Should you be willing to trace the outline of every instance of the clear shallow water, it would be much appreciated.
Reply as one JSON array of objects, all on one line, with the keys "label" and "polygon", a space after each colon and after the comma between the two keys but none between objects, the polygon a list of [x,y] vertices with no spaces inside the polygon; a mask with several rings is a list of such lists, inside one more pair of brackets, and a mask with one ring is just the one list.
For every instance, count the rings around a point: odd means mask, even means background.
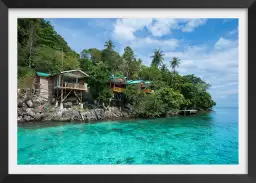
[{"label": "clear shallow water", "polygon": [[215,112],[198,116],[166,118],[162,119],[127,121],[103,122],[91,124],[68,124],[56,126],[36,125],[27,125],[18,128],[18,164],[238,164],[238,108],[232,107],[215,108]]}]

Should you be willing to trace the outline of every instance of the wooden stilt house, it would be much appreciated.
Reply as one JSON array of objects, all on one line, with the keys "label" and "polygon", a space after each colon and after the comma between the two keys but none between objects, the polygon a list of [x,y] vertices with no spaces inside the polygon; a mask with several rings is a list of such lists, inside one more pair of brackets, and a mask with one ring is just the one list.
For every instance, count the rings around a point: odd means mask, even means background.
[{"label": "wooden stilt house", "polygon": [[67,71],[63,71],[59,73],[55,74],[49,74],[45,73],[37,72],[36,86],[39,90],[38,94],[42,97],[49,99],[51,98],[55,98],[57,103],[56,104],[57,106],[59,101],[60,103],[60,108],[63,108],[63,103],[68,96],[73,95],[78,99],[79,103],[83,104],[83,96],[84,92],[88,92],[88,89],[87,84],[85,79],[89,77],[87,74],[80,70],[69,70]]}]

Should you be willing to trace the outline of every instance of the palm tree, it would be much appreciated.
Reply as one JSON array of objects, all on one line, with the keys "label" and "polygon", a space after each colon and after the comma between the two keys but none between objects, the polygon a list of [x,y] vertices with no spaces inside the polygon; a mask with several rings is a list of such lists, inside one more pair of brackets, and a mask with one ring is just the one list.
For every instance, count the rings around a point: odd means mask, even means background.
[{"label": "palm tree", "polygon": [[107,40],[109,41],[106,41],[104,46],[109,50],[113,50],[114,49],[114,45],[112,41],[111,40]]},{"label": "palm tree", "polygon": [[151,66],[155,66],[158,67],[158,66],[163,64],[164,57],[163,59],[164,54],[162,50],[158,49],[155,49],[154,51],[154,55],[150,57],[153,58],[152,61]]},{"label": "palm tree", "polygon": [[[173,70],[174,75],[176,73],[175,70],[176,67],[179,67],[180,63],[180,59],[176,57],[173,57],[172,61],[170,61],[170,66]],[[172,80],[171,85],[173,84],[173,77],[175,76],[172,76]]]},{"label": "palm tree", "polygon": [[175,68],[178,67],[179,67],[180,63],[180,59],[176,57],[175,58],[174,56],[172,61],[170,61],[170,65],[173,70],[174,74],[175,72]]}]

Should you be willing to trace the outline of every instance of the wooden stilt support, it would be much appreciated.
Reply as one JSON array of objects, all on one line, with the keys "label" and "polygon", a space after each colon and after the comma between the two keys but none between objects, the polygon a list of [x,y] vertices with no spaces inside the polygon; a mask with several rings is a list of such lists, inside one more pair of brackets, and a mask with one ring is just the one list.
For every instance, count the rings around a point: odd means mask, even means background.
[{"label": "wooden stilt support", "polygon": [[[63,89],[61,87],[61,96],[60,109],[63,109]],[[64,84],[63,83],[63,77],[61,77],[61,84]],[[62,86],[63,85],[61,85],[61,86]]]},{"label": "wooden stilt support", "polygon": [[81,109],[83,109],[83,92],[81,90],[80,94],[81,92]]},{"label": "wooden stilt support", "polygon": [[63,109],[63,89],[61,89],[61,96],[60,109]]},{"label": "wooden stilt support", "polygon": [[70,91],[63,99],[63,101],[67,98],[72,91],[71,89]]}]

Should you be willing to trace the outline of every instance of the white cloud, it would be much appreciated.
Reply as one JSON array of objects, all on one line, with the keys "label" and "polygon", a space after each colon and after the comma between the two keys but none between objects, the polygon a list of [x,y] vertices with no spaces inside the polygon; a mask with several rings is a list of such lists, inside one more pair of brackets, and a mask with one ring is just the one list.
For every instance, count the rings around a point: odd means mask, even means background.
[{"label": "white cloud", "polygon": [[237,43],[237,41],[229,40],[222,37],[216,42],[215,47],[216,49],[220,49],[232,47],[236,47]]},{"label": "white cloud", "polygon": [[177,29],[179,28],[178,21],[174,19],[155,19],[155,22],[152,22],[152,23],[148,25],[147,29],[151,32],[153,36],[157,37],[161,37],[162,36],[170,33],[172,29]]},{"label": "white cloud", "polygon": [[155,19],[134,19],[131,18],[127,19],[117,19],[117,20],[114,26],[113,34],[114,38],[121,40],[128,40],[130,41],[135,39],[135,35],[134,35],[136,31],[146,28],[154,37],[161,37],[168,34],[173,30],[180,30],[184,32],[191,32],[196,28],[206,23],[207,19],[171,19],[167,18]]},{"label": "white cloud", "polygon": [[178,47],[179,45],[179,41],[175,39],[162,40],[150,38],[151,37],[147,37],[143,38],[138,38],[134,41],[131,44],[132,47],[135,48],[143,47],[146,48],[150,47],[154,48],[159,47],[167,47],[172,50]]},{"label": "white cloud", "polygon": [[151,23],[152,19],[119,19],[115,22],[117,23],[114,25],[113,35],[115,39],[123,41],[131,41],[135,39],[134,33],[138,30],[142,29]]},{"label": "white cloud", "polygon": [[188,20],[186,24],[180,29],[184,32],[192,32],[193,30],[201,25],[205,24],[207,20],[208,19],[191,19],[189,20]]},{"label": "white cloud", "polygon": [[228,83],[217,85],[211,87],[211,89],[216,89],[223,88],[229,86],[238,85],[238,82],[232,82]]}]

